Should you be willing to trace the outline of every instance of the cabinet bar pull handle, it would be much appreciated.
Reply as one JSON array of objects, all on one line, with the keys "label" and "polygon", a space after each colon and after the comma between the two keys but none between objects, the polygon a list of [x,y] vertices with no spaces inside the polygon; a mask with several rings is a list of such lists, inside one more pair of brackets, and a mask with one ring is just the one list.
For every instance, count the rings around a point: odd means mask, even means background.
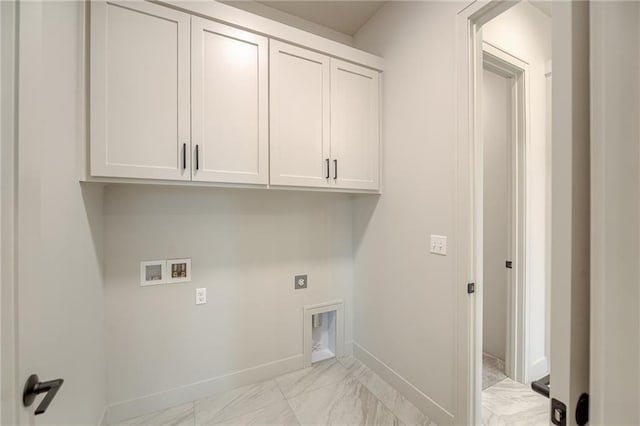
[{"label": "cabinet bar pull handle", "polygon": [[196,148],[196,153],[195,157],[196,163],[196,170],[199,170],[199,146],[197,143]]},{"label": "cabinet bar pull handle", "polygon": [[334,180],[336,180],[338,176],[338,168],[337,163],[338,165],[337,159],[334,159]]},{"label": "cabinet bar pull handle", "polygon": [[186,170],[186,143],[184,143],[183,146],[183,154],[182,158],[183,162],[182,166],[183,170]]},{"label": "cabinet bar pull handle", "polygon": [[326,179],[329,179],[330,177],[330,160],[328,157],[326,160]]}]

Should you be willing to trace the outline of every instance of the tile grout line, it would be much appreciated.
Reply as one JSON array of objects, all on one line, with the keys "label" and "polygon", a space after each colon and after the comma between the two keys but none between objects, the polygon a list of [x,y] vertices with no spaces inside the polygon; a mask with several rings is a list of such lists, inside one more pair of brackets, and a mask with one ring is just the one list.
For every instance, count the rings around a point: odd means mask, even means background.
[{"label": "tile grout line", "polygon": [[[278,390],[282,393],[276,380],[274,378],[265,380],[252,384],[245,385],[237,388],[231,389],[229,391],[213,394],[207,397],[196,400],[193,401],[194,407],[194,420],[196,416],[196,402],[202,401],[234,391],[246,387],[255,386],[272,381],[275,383]],[[229,406],[240,398],[246,395],[246,392],[234,398],[226,404],[216,411],[214,417],[220,413]],[[256,411],[266,407],[265,406],[234,417],[232,418],[236,418],[246,414],[252,413]],[[284,400],[284,394],[283,397]]]},{"label": "tile grout line", "polygon": [[[276,377],[274,380],[283,397],[292,413],[298,425],[302,425],[302,423],[298,417],[289,400],[286,396],[280,385],[276,379],[278,378]],[[277,376],[279,377],[281,377],[282,376]]]},{"label": "tile grout line", "polygon": [[[379,398],[372,391],[359,377],[355,375],[353,371],[349,371],[348,367],[347,367],[336,357],[336,361],[349,373],[344,378],[334,383],[323,386],[297,395],[292,397],[292,398],[320,389],[337,384],[350,378],[354,379],[362,386],[379,402],[392,413],[397,420],[401,421],[399,417],[394,410],[389,407]],[[378,375],[363,363],[356,359],[360,363],[374,374]],[[383,382],[389,386],[382,378],[380,378]],[[397,394],[397,390],[392,387],[392,388]]]},{"label": "tile grout line", "polygon": [[[354,378],[360,383],[377,399],[400,421],[404,424],[404,422],[397,413],[397,411],[388,406],[379,398],[377,396],[367,384],[357,376],[354,375]],[[398,395],[406,399],[400,392],[388,383],[385,380],[359,360],[355,359],[359,362],[366,368],[374,374],[383,382],[393,390],[396,394],[396,400]],[[424,418],[424,422],[431,422],[431,419],[415,406],[411,401],[407,400]],[[349,373],[352,375],[354,373]]]},{"label": "tile grout line", "polygon": [[[396,412],[396,411],[391,408],[380,399],[359,377],[355,376],[354,377],[358,383],[359,382],[368,392],[372,394],[375,399],[379,402],[392,413],[397,420],[403,424],[405,424],[399,417]],[[394,387],[393,389],[397,394],[397,389],[396,391]],[[424,415],[421,411],[419,412]],[[376,373],[372,371],[375,375]],[[380,379],[384,381],[382,378]],[[384,383],[388,385],[386,382]]]},{"label": "tile grout line", "polygon": [[[348,374],[341,379],[331,383],[323,385],[319,387],[311,389],[309,389],[297,394],[290,397],[288,397],[282,392],[286,400],[287,399],[292,399],[297,397],[329,386],[334,385],[346,379],[350,376],[352,375],[352,373],[348,371],[349,370],[345,367],[340,363],[339,363],[347,372]],[[279,387],[279,384],[276,379],[276,383]],[[312,367],[308,367],[306,368],[310,368]],[[300,371],[302,370],[298,370],[296,371]],[[288,373],[286,374],[290,374],[292,373]],[[277,376],[280,377],[282,376]]]}]

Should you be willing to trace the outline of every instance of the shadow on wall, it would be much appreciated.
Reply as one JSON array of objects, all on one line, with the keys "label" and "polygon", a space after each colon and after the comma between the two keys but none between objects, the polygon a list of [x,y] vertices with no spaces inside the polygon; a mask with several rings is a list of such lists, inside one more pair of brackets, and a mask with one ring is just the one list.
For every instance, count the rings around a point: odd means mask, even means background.
[{"label": "shadow on wall", "polygon": [[[92,243],[96,257],[96,262],[98,266],[101,277],[104,277],[105,268],[104,267],[104,250],[103,243],[104,229],[103,206],[104,187],[102,184],[88,183],[80,183],[81,194],[88,224],[91,236]],[[104,280],[101,285],[104,286]]]},{"label": "shadow on wall", "polygon": [[353,229],[353,252],[355,256],[360,246],[363,238],[379,202],[381,196],[363,195],[355,195]]}]

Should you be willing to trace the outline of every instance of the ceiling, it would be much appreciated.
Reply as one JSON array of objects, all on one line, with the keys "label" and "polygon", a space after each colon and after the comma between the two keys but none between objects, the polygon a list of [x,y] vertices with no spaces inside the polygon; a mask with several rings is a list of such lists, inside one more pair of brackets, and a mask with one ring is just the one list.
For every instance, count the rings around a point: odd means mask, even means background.
[{"label": "ceiling", "polygon": [[273,8],[348,35],[354,35],[382,6],[385,2],[381,1],[277,1],[262,0],[258,2]]}]

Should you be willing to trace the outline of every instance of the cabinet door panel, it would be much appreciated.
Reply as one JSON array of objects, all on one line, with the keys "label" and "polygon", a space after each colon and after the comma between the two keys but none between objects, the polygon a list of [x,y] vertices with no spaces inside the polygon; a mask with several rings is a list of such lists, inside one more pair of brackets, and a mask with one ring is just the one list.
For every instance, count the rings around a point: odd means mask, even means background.
[{"label": "cabinet door panel", "polygon": [[375,190],[379,189],[379,149],[380,145],[379,126],[379,72],[335,59],[331,59],[331,155],[337,166],[337,179],[332,179],[334,186],[339,188],[352,189]]},{"label": "cabinet door panel", "polygon": [[329,186],[329,181],[326,177],[326,161],[329,157],[329,87],[330,77],[329,58],[323,55],[283,43],[271,40],[270,55],[270,70],[271,158],[270,183],[276,185],[310,186],[319,187]]},{"label": "cabinet door panel", "polygon": [[185,180],[190,180],[188,155],[189,137],[189,16],[185,14],[147,2],[92,2],[91,7],[91,175],[96,176]]},{"label": "cabinet door panel", "polygon": [[192,111],[193,161],[198,160],[193,166],[193,180],[201,181],[259,184],[268,184],[268,40],[264,37],[200,18],[192,17]]}]

